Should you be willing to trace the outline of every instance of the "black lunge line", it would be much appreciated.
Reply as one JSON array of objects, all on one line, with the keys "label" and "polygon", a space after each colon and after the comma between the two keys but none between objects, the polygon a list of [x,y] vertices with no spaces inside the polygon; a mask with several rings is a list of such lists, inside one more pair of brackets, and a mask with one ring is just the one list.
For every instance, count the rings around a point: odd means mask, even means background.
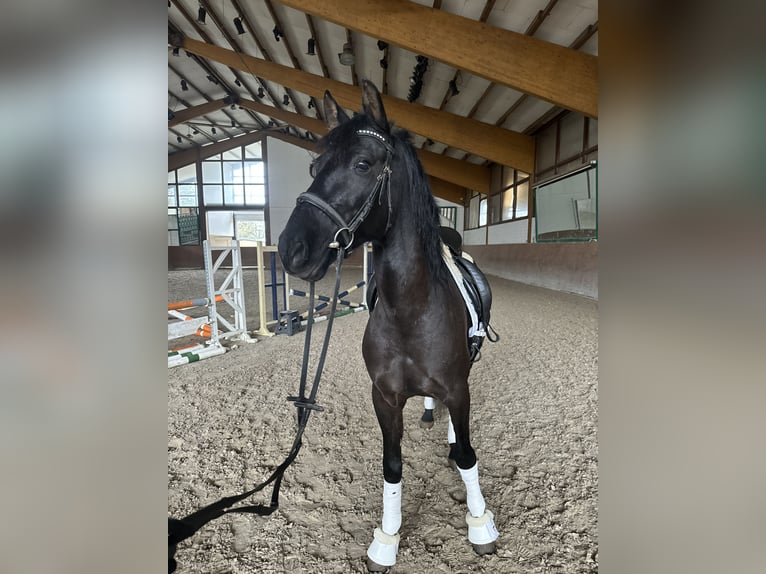
[{"label": "black lunge line", "polygon": [[[305,396],[308,373],[309,354],[313,321],[315,289],[315,281],[310,282],[309,308],[299,388],[299,396],[289,396],[288,400],[295,403],[297,410],[298,429],[289,454],[267,480],[252,489],[240,494],[223,498],[181,519],[168,518],[168,573],[174,572],[178,566],[174,557],[178,544],[194,534],[209,522],[227,513],[247,513],[268,516],[279,508],[279,492],[284,473],[296,458],[302,445],[302,438],[312,410],[323,411],[322,407],[316,404],[316,398],[334,321],[340,284],[342,263],[345,255],[344,249],[338,248],[336,279],[328,324],[309,397]],[[263,489],[274,481],[270,505],[260,504],[229,508],[233,505],[249,497]]]}]

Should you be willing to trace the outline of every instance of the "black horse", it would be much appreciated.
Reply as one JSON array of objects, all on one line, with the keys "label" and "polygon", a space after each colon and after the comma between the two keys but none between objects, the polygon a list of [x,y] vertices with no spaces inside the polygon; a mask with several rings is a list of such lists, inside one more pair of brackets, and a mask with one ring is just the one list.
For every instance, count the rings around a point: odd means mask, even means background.
[{"label": "black horse", "polygon": [[467,342],[468,322],[465,305],[447,262],[448,254],[440,239],[438,211],[425,176],[406,132],[390,128],[379,91],[367,80],[362,85],[363,112],[350,119],[327,91],[322,104],[330,131],[320,142],[321,154],[312,165],[313,183],[297,200],[297,204],[279,240],[279,252],[286,271],[310,282],[322,278],[340,249],[348,250],[372,241],[378,300],[370,315],[363,341],[363,355],[372,383],[372,399],[383,437],[384,502],[381,528],[376,528],[368,552],[368,569],[380,571],[395,564],[398,549],[401,506],[403,407],[409,397],[430,396],[442,402],[449,411],[450,458],[454,460],[466,487],[468,536],[477,554],[493,553],[498,533],[479,487],[477,458],[469,439],[470,398],[468,380],[471,363]]}]

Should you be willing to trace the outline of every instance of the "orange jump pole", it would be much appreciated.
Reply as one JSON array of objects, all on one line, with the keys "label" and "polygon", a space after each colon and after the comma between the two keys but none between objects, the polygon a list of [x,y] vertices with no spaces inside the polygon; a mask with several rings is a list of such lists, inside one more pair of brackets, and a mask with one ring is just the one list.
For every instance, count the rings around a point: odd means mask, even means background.
[{"label": "orange jump pole", "polygon": [[[197,298],[188,300],[168,303],[168,310],[178,310],[195,307],[202,306],[207,306],[210,302],[208,298]],[[223,301],[223,296],[218,294],[215,298],[215,301],[218,302]]]}]

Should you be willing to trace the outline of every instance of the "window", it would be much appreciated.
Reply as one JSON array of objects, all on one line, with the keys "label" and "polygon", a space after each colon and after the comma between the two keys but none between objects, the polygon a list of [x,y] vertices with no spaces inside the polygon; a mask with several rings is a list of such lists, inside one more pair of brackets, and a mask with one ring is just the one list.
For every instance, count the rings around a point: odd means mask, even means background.
[{"label": "window", "polygon": [[254,206],[261,207],[266,204],[266,172],[262,154],[261,141],[252,144],[235,148],[202,161],[203,183],[203,201],[206,206]]},{"label": "window", "polygon": [[502,218],[502,203],[503,193],[501,192],[490,196],[489,201],[489,223],[491,224],[500,222]]},{"label": "window", "polygon": [[267,203],[267,174],[261,141],[246,145],[239,145],[227,151],[209,157],[201,161],[168,172],[168,246],[199,245],[202,238],[201,226],[206,225],[206,238],[224,242],[236,236],[248,241],[265,241],[266,233],[265,207]]},{"label": "window", "polygon": [[198,189],[195,163],[175,170],[168,172],[168,245],[200,245],[200,240],[198,197]]},{"label": "window", "polygon": [[439,206],[440,225],[444,226],[449,227],[456,229],[457,225],[457,208],[448,206]]},{"label": "window", "polygon": [[213,245],[228,245],[232,238],[240,240],[242,246],[255,246],[257,241],[266,242],[266,236],[265,213],[261,210],[242,210],[238,211],[228,210],[217,210],[207,212],[207,222],[208,238]]},{"label": "window", "polygon": [[469,202],[466,212],[465,229],[469,229],[527,218],[529,214],[528,202],[530,174],[505,166],[497,165],[492,168],[491,190],[490,197],[474,192]]},{"label": "window", "polygon": [[515,220],[528,217],[528,204],[529,174],[506,166],[502,167],[503,175],[502,180],[505,187],[501,191],[498,195],[502,197],[502,205],[497,208],[500,213],[500,219],[490,219],[490,223]]},{"label": "window", "polygon": [[479,226],[479,205],[481,197],[479,194],[474,194],[470,200],[468,211],[468,217],[466,218],[467,224],[466,229],[475,228]]},{"label": "window", "polygon": [[597,204],[597,167],[595,163],[563,176],[557,177],[535,187],[536,207],[536,238],[537,242],[574,241],[595,241],[598,237]]}]

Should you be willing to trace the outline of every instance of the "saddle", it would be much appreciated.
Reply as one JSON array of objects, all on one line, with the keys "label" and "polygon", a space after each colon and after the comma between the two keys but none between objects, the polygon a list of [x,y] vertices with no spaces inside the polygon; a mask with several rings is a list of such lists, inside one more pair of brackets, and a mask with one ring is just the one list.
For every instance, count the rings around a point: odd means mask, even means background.
[{"label": "saddle", "polygon": [[[440,233],[442,241],[447,248],[445,259],[453,278],[456,282],[464,300],[469,321],[469,329],[467,333],[467,342],[471,363],[479,360],[481,347],[486,336],[492,343],[499,340],[499,336],[490,325],[490,315],[492,300],[491,288],[485,276],[467,253],[462,253],[462,238],[456,230],[448,227],[440,227]],[[370,312],[374,309],[377,299],[377,290],[374,274],[370,278],[367,293],[367,306]],[[456,268],[462,281],[458,282]]]}]

